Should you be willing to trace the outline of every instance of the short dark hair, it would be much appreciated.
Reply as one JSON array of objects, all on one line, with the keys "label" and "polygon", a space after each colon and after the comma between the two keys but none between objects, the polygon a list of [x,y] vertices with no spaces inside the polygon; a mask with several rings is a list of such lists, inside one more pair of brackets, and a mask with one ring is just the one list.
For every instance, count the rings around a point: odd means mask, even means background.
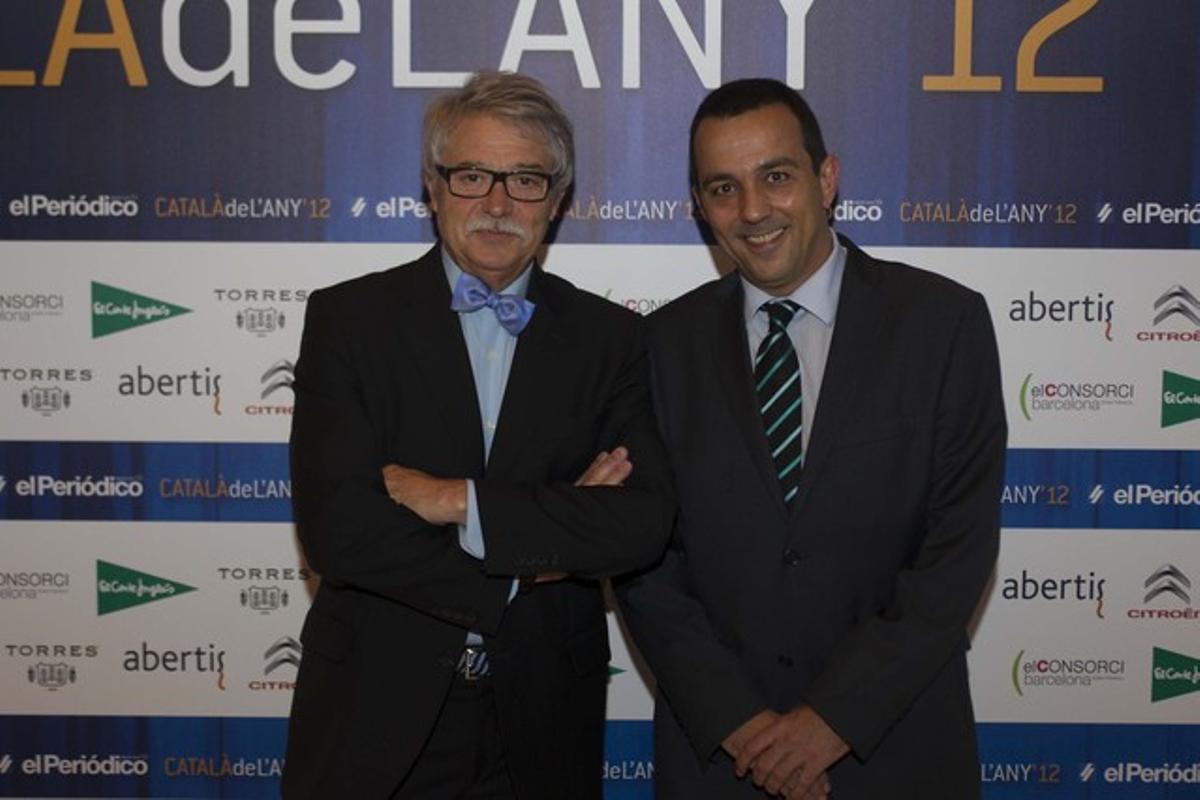
[{"label": "short dark hair", "polygon": [[726,119],[768,106],[777,104],[785,106],[799,122],[802,134],[804,148],[810,158],[814,172],[818,173],[827,153],[818,121],[811,108],[798,91],[775,79],[763,78],[750,78],[733,81],[714,90],[706,96],[696,111],[690,128],[689,147],[689,176],[693,188],[697,185],[694,148],[697,130],[703,120],[711,118]]}]

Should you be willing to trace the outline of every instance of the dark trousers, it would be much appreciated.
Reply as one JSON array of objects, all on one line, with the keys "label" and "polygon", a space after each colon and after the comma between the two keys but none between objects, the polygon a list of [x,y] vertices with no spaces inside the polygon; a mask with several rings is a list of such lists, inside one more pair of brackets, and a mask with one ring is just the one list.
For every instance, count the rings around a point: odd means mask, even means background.
[{"label": "dark trousers", "polygon": [[500,733],[492,679],[486,678],[470,681],[456,675],[433,731],[412,769],[392,796],[393,800],[516,800],[505,759]]}]

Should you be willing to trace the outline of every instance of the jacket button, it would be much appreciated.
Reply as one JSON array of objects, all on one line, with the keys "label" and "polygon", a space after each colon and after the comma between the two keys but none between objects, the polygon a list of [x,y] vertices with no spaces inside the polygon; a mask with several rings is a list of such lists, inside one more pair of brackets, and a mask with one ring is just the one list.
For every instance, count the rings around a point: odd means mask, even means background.
[{"label": "jacket button", "polygon": [[784,551],[782,559],[784,564],[791,566],[796,566],[803,560],[803,556],[799,553],[792,549],[789,548]]}]

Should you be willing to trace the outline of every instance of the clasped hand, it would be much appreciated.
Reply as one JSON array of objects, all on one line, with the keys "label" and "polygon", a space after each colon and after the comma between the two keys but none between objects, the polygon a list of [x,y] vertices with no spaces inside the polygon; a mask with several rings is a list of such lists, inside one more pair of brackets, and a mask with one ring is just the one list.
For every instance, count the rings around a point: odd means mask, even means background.
[{"label": "clasped hand", "polygon": [[824,800],[832,789],[826,771],[849,751],[848,745],[810,707],[802,706],[783,714],[767,709],[751,718],[726,739],[723,746],[735,760],[735,770],[738,777],[751,776],[754,783],[771,795],[796,800]]}]

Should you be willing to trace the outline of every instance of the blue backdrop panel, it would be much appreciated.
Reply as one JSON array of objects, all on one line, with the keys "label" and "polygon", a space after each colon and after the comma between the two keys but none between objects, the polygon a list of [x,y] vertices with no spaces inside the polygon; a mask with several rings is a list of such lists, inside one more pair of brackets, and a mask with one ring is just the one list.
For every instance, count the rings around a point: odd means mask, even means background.
[{"label": "blue backdrop panel", "polygon": [[[776,0],[711,3],[721,14],[719,80],[760,74],[788,78],[788,58],[803,66],[804,87],[845,166],[841,196],[875,219],[847,217],[841,227],[864,244],[1047,246],[1195,247],[1200,240],[1200,165],[1197,154],[1200,6],[1191,0],[1098,3],[1061,28],[1042,21],[1063,3],[1049,0],[974,0],[970,58],[958,71],[1000,82],[988,91],[927,91],[925,77],[951,74],[955,59],[955,3],[906,0],[815,2],[799,26]],[[116,51],[73,51],[59,86],[44,85],[62,3],[19,0],[0,9],[0,69],[33,72],[35,86],[0,88],[5,125],[0,127],[0,238],[87,239],[411,241],[431,238],[430,222],[410,205],[422,195],[418,167],[420,113],[434,91],[425,73],[499,67],[520,3],[516,0],[414,0],[346,3],[361,10],[360,33],[294,36],[295,59],[306,70],[323,73],[342,59],[355,67],[350,78],[331,89],[300,89],[274,61],[274,3],[248,3],[248,85],[191,86],[174,75],[164,54],[162,3],[125,3],[148,85],[131,88]],[[525,52],[518,67],[546,82],[576,121],[579,149],[578,187],[558,241],[672,243],[698,241],[697,225],[687,215],[687,123],[707,90],[659,2],[634,3],[641,44],[626,38],[626,6],[611,0],[576,0],[583,24],[573,51]],[[199,70],[217,67],[229,52],[229,14],[223,2],[187,2],[180,17],[182,57]],[[40,194],[51,199],[110,196],[135,199],[137,214],[113,218],[12,214],[11,201]],[[1018,81],[1023,44],[1038,77],[1100,78],[1102,91],[1036,91]],[[570,27],[557,2],[539,2],[528,29],[534,36],[562,36]],[[708,27],[703,0],[678,0],[690,31],[703,49]],[[104,3],[88,2],[77,26],[84,32],[109,29]],[[337,2],[297,2],[298,18],[338,18]],[[411,48],[412,77],[392,78],[398,51]],[[624,77],[623,62],[635,54],[640,60],[639,89]],[[1162,209],[1188,209],[1182,221],[1163,222]],[[393,15],[398,7],[412,11],[407,29]],[[592,63],[599,86],[584,88]]]}]

